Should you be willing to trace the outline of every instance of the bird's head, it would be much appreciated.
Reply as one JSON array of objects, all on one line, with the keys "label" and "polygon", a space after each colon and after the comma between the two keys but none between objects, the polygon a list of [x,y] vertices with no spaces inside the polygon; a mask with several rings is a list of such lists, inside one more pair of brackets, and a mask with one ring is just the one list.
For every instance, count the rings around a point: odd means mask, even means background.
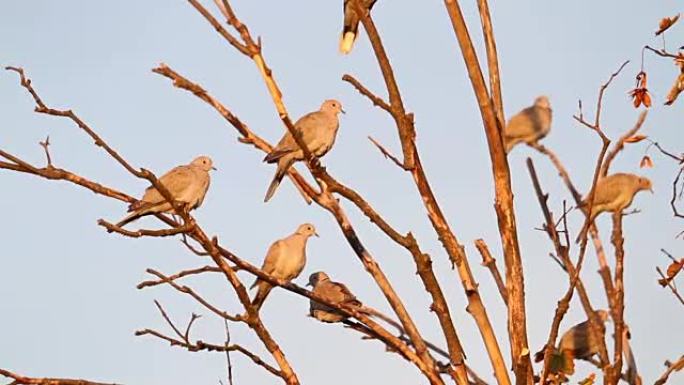
[{"label": "bird's head", "polygon": [[639,177],[638,186],[639,190],[647,190],[653,193],[652,183],[649,178],[643,177]]},{"label": "bird's head", "polygon": [[335,115],[339,114],[340,112],[345,113],[340,102],[334,99],[330,99],[325,101],[324,101],[322,105],[321,106],[320,111],[327,112],[331,113]]},{"label": "bird's head", "polygon": [[549,109],[551,108],[549,98],[546,96],[540,96],[536,98],[534,104],[535,106],[544,108]]},{"label": "bird's head", "polygon": [[312,273],[309,277],[309,281],[307,285],[315,288],[319,283],[328,280],[330,280],[329,276],[324,272],[322,271],[317,271],[319,272]]},{"label": "bird's head", "polygon": [[297,229],[296,234],[302,235],[307,237],[307,238],[313,235],[319,237],[318,233],[317,233],[315,228],[312,224],[308,223],[307,223],[300,225]]},{"label": "bird's head", "polygon": [[200,168],[205,171],[216,170],[216,169],[217,168],[213,167],[213,163],[211,158],[207,156],[199,156],[192,161],[191,164]]}]

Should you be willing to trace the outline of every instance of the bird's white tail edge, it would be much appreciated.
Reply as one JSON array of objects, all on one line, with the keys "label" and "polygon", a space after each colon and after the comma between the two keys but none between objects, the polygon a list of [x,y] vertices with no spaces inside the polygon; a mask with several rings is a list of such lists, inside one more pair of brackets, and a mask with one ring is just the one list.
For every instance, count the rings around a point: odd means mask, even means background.
[{"label": "bird's white tail edge", "polygon": [[348,54],[352,49],[356,36],[357,35],[353,32],[345,32],[341,38],[340,40],[339,49],[342,54]]}]

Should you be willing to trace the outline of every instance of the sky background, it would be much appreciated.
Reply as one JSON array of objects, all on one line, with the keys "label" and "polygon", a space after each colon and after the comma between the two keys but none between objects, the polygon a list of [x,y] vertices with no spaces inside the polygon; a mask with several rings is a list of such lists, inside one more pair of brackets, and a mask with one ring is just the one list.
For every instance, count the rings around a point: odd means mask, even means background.
[{"label": "sky background", "polygon": [[[132,164],[162,173],[203,153],[212,157],[217,167],[208,196],[195,216],[209,233],[249,262],[260,265],[269,243],[292,232],[300,222],[314,222],[321,236],[308,244],[309,263],[297,283],[304,284],[309,273],[322,269],[349,286],[365,304],[390,311],[379,290],[346,243],[332,217],[318,207],[305,205],[290,183],[285,181],[271,203],[261,203],[275,167],[261,162],[263,154],[237,142],[236,132],[210,107],[149,70],[162,61],[201,84],[259,134],[274,143],[284,131],[254,63],[226,44],[186,1],[5,1],[0,7],[0,64],[24,67],[46,104],[56,108],[73,109]],[[217,384],[225,375],[225,356],[214,353],[190,353],[148,337],[134,337],[134,330],[150,327],[169,332],[152,301],[157,298],[182,325],[193,311],[205,315],[193,329],[193,338],[222,343],[224,325],[189,298],[166,287],[136,290],[148,267],[170,273],[208,263],[189,253],[177,239],[129,239],[107,233],[95,223],[100,217],[114,222],[125,214],[126,205],[69,184],[2,170],[0,277],[0,367],[31,376],[74,377],[129,384]],[[349,57],[336,52],[342,17],[341,1],[233,1],[236,13],[263,42],[265,58],[273,70],[293,119],[318,108],[323,99],[338,98],[346,109],[335,147],[323,160],[330,173],[357,190],[401,232],[414,231],[424,251],[431,255],[471,366],[489,380],[491,368],[457,276],[433,233],[412,179],[383,158],[367,139],[370,134],[398,154],[400,149],[394,124],[385,112],[373,106],[340,78],[350,72],[371,89],[384,96],[382,77],[363,32]],[[681,1],[493,1],[491,6],[500,59],[505,111],[509,117],[541,94],[549,95],[555,113],[552,131],[544,143],[559,153],[581,192],[588,189],[600,143],[596,135],[573,121],[578,99],[584,100],[586,117],[593,118],[598,87],[627,59],[632,61],[606,93],[602,126],[613,139],[632,126],[638,114],[627,97],[640,66],[640,47],[662,42],[652,36],[660,18],[682,12]],[[481,119],[443,2],[380,1],[372,12],[392,62],[408,110],[415,113],[417,143],[432,186],[459,240],[463,243],[500,341],[506,340],[505,308],[472,242],[483,237],[501,262],[489,157]],[[674,239],[684,223],[673,218],[668,203],[676,165],[653,151],[654,169],[639,170],[638,164],[647,144],[630,145],[613,164],[612,171],[637,172],[653,179],[655,194],[640,194],[634,204],[642,213],[625,218],[626,252],[626,318],[632,329],[632,343],[644,381],[651,382],[663,371],[663,361],[680,356],[684,345],[683,309],[671,294],[657,285],[655,267],[668,264],[660,248],[682,255],[682,239]],[[340,326],[319,323],[307,316],[308,300],[276,289],[262,308],[262,317],[304,384],[425,383],[415,367]],[[45,160],[38,142],[50,134],[53,164],[136,196],[147,186],[124,171],[69,120],[33,114],[33,102],[13,73],[0,72],[0,148],[41,166]],[[530,348],[534,352],[545,343],[556,303],[567,288],[567,277],[549,257],[553,246],[538,228],[543,221],[524,163],[531,155],[557,216],[570,196],[548,161],[528,148],[517,147],[509,157],[525,274]],[[427,339],[445,346],[409,253],[392,243],[347,202],[342,203],[366,245],[390,279]],[[668,108],[661,105],[677,71],[670,61],[647,54],[645,63],[654,104],[642,131],[677,153],[681,148],[683,100]],[[214,303],[234,313],[241,309],[231,289],[220,276],[185,281]],[[236,353],[233,357],[235,384],[276,384],[281,382]],[[606,307],[593,250],[589,251],[582,275],[596,307]],[[240,325],[232,325],[232,339],[273,362],[251,331]],[[475,1],[462,3],[474,39],[481,41]],[[585,319],[575,297],[562,329]],[[677,25],[668,33],[669,49],[684,43],[684,25]],[[610,257],[609,217],[597,220]],[[582,217],[576,210],[569,215],[573,233],[578,231]],[[592,368],[579,363],[577,381]],[[147,228],[158,226],[151,218],[136,223]],[[253,279],[240,273],[248,285]]]}]

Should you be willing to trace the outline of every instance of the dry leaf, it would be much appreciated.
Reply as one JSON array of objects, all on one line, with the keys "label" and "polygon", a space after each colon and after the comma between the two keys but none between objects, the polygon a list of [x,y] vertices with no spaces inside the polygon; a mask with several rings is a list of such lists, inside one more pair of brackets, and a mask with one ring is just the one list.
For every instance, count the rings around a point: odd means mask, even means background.
[{"label": "dry leaf", "polygon": [[665,105],[672,105],[676,100],[682,91],[684,91],[684,66],[681,66],[682,70],[680,74],[679,74],[667,96],[666,100]]},{"label": "dry leaf", "polygon": [[667,276],[673,278],[681,271],[684,266],[684,259],[683,259],[678,262],[674,262],[668,266],[667,272]]},{"label": "dry leaf", "polygon": [[639,134],[628,138],[628,139],[625,140],[625,143],[637,143],[647,138],[647,137],[648,136]]},{"label": "dry leaf", "polygon": [[647,89],[647,74],[642,71],[637,74],[636,79],[636,86],[629,94],[633,99],[633,104],[636,109],[642,104],[647,108],[651,107],[652,103],[651,98]]},{"label": "dry leaf", "polygon": [[677,22],[680,16],[678,13],[676,16],[672,17],[666,17],[660,20],[659,27],[655,34],[657,36],[661,34],[671,27],[671,26]]},{"label": "dry leaf", "polygon": [[684,257],[680,261],[676,261],[670,264],[667,269],[667,273],[666,278],[660,279],[658,281],[659,284],[664,287],[668,285],[681,271],[684,267]]},{"label": "dry leaf", "polygon": [[596,379],[596,374],[594,373],[592,373],[586,378],[577,383],[579,384],[577,385],[592,385],[594,384]]},{"label": "dry leaf", "polygon": [[640,162],[640,168],[652,168],[653,166],[653,162],[651,158],[647,155],[645,155]]}]

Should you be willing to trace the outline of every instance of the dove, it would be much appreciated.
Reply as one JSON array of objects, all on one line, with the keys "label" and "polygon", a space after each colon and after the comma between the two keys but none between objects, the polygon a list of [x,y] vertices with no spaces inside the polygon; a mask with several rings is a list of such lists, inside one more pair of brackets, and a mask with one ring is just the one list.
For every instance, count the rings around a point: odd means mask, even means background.
[{"label": "dove", "polygon": [[[299,226],[295,232],[287,237],[276,241],[269,247],[261,269],[264,272],[276,278],[289,281],[299,276],[305,266],[306,260],[306,245],[309,238],[313,235],[318,237],[315,228],[312,224],[306,223]],[[252,302],[258,312],[273,287],[270,283],[261,280],[257,278],[250,288],[258,287],[257,292]]]},{"label": "dove", "polygon": [[[592,333],[590,321],[587,320],[573,326],[563,334],[557,347],[554,351],[551,360],[551,372],[563,372],[568,375],[574,373],[574,359],[588,360],[599,351],[600,342],[599,337]],[[595,312],[603,323],[609,319],[609,313],[605,310],[599,310]],[[535,362],[541,362],[544,358],[544,348],[535,354]]]},{"label": "dove", "polygon": [[517,143],[524,142],[530,145],[535,144],[549,133],[551,127],[552,117],[552,112],[548,97],[544,96],[538,96],[533,105],[524,109],[510,119],[504,129],[503,137],[506,153],[509,153]]},{"label": "dove", "polygon": [[[338,116],[340,112],[345,113],[339,101],[335,100],[325,100],[319,110],[305,115],[294,123],[295,131],[300,134],[304,143],[311,154],[319,158],[324,156],[333,147],[339,126]],[[273,195],[288,170],[293,163],[304,159],[304,153],[288,130],[264,160],[268,163],[277,163],[277,169],[274,177],[267,191],[264,202],[268,201]]]},{"label": "dove", "polygon": [[[177,166],[163,175],[158,180],[169,192],[175,201],[184,203],[188,211],[201,206],[210,184],[209,170],[216,170],[211,159],[207,156],[199,156],[187,165]],[[141,217],[157,213],[174,212],[173,207],[153,185],[146,189],[141,200],[130,203],[128,210],[129,214],[115,226],[121,227]]]},{"label": "dove", "polygon": [[[633,174],[625,173],[616,173],[609,176],[601,177],[597,182],[595,190],[593,207],[591,209],[591,216],[586,226],[582,228],[576,241],[578,243],[585,237],[589,227],[597,216],[604,212],[620,212],[630,206],[636,194],[643,190],[647,190],[653,193],[651,181],[647,178]],[[587,216],[589,207],[588,196],[584,198],[579,207]]]},{"label": "dove", "polygon": [[[346,305],[361,309],[362,304],[351,292],[344,284],[337,282],[331,281],[329,277],[325,272],[320,271],[310,274],[308,286],[313,286],[312,292],[335,304]],[[342,321],[348,318],[347,316],[337,310],[315,301],[311,298],[310,303],[310,316],[311,316],[323,322],[333,323]]]},{"label": "dove", "polygon": [[[347,54],[352,50],[354,42],[358,33],[358,27],[361,17],[357,14],[356,7],[353,0],[344,0],[343,7],[344,16],[343,31],[340,40],[339,47],[340,53]],[[377,0],[358,0],[361,7],[368,10],[369,12]]]}]

